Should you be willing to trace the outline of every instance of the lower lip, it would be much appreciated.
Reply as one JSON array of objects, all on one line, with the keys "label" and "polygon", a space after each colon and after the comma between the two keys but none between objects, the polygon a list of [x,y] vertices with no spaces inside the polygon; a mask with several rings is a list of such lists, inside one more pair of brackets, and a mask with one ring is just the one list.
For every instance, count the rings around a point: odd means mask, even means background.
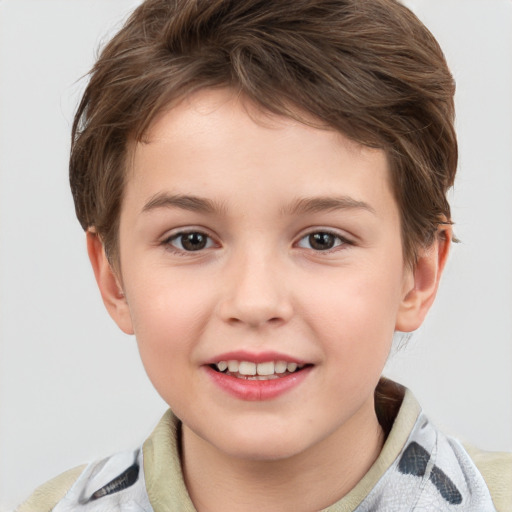
[{"label": "lower lip", "polygon": [[224,391],[233,396],[239,399],[249,401],[262,401],[274,399],[286,393],[301,384],[308,375],[312,369],[311,365],[299,371],[289,375],[275,379],[265,380],[252,380],[240,379],[214,370],[208,366],[204,366],[205,370],[214,383]]}]

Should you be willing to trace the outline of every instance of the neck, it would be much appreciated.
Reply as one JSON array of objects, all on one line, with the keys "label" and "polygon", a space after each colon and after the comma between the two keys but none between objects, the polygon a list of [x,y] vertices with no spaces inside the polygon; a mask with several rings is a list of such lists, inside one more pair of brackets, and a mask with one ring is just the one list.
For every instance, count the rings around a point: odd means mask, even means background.
[{"label": "neck", "polygon": [[[198,512],[213,512],[240,509],[250,512],[264,510],[269,512],[287,510],[303,511],[320,510],[338,501],[355,487],[377,458],[381,450],[384,439],[384,435],[376,417],[372,400],[347,422],[330,435],[305,451],[288,458],[276,460],[249,460],[232,456],[219,450],[184,426],[182,440],[182,461],[185,480],[190,496]],[[306,497],[303,489],[308,489]]]}]

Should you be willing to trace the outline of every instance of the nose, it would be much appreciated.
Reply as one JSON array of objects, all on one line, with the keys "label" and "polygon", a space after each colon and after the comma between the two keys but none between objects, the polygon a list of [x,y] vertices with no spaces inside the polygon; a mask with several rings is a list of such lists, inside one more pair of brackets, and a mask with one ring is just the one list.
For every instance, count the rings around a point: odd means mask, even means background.
[{"label": "nose", "polygon": [[284,275],[283,267],[270,255],[254,254],[250,256],[244,256],[228,263],[224,282],[223,283],[224,289],[221,294],[222,298],[219,304],[219,309],[222,320],[233,325],[245,325],[252,328],[259,328],[266,325],[278,325],[286,323],[292,316],[293,310],[289,290]]}]

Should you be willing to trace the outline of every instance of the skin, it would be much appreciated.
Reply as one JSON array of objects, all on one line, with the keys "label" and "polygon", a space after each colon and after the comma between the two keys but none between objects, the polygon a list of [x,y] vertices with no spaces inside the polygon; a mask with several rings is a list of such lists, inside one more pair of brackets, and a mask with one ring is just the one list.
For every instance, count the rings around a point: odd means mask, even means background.
[{"label": "skin", "polygon": [[[395,330],[411,331],[419,327],[434,298],[449,247],[449,232],[422,252],[414,269],[403,262],[399,212],[390,185],[388,162],[384,151],[359,146],[337,132],[309,127],[294,120],[270,115],[228,90],[204,90],[157,117],[144,142],[134,143],[120,219],[119,264],[114,273],[93,230],[88,233],[89,252],[100,290],[110,314],[124,332],[136,335],[142,361],[155,388],[183,422],[182,461],[187,486],[197,510],[319,510],[340,499],[362,478],[380,452],[384,438],[374,411],[373,393],[387,358]],[[231,396],[212,382],[205,365],[223,353],[240,349],[254,355],[273,350],[313,365],[300,384],[271,400],[250,401]],[[184,231],[203,233],[207,242],[202,250],[186,251],[181,235]],[[332,248],[324,251],[312,245],[311,234],[328,232]],[[186,199],[182,196],[201,197],[204,203]],[[300,491],[307,486],[307,502]]]}]

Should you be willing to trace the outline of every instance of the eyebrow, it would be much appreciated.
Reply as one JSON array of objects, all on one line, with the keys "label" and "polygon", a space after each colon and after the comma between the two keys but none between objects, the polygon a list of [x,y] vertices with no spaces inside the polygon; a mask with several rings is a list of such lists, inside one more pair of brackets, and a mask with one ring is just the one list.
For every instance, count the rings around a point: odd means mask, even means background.
[{"label": "eyebrow", "polygon": [[300,198],[295,201],[288,207],[283,210],[282,213],[291,215],[298,214],[308,214],[317,213],[325,211],[362,209],[374,214],[376,214],[375,210],[372,206],[365,202],[357,200],[348,196],[333,197],[328,196],[324,197]]},{"label": "eyebrow", "polygon": [[144,206],[142,210],[143,213],[152,211],[161,208],[178,208],[190,211],[202,213],[210,213],[221,212],[225,210],[225,205],[208,199],[192,195],[180,195],[182,194],[171,195],[164,193],[158,193],[149,200]]},{"label": "eyebrow", "polygon": [[[309,214],[325,211],[361,209],[376,214],[375,210],[372,206],[365,202],[357,200],[348,196],[343,196],[339,197],[324,197],[300,198],[291,203],[291,205],[280,210],[283,215]],[[164,193],[158,193],[149,200],[144,206],[142,210],[143,214],[161,208],[178,208],[190,211],[209,214],[219,212],[225,212],[226,208],[225,204],[221,203],[197,196],[191,195],[180,195],[182,194],[171,195]]]}]

